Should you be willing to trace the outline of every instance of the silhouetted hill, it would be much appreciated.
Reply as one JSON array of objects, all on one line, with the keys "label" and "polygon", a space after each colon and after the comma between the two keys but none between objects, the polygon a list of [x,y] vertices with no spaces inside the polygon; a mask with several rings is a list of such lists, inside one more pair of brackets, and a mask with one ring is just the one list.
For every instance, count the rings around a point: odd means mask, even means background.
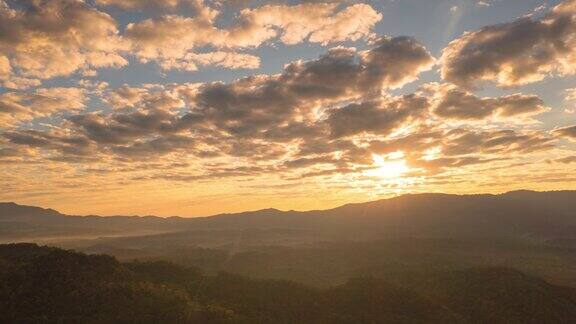
[{"label": "silhouetted hill", "polygon": [[449,236],[485,236],[532,235],[544,236],[573,235],[576,224],[576,217],[571,211],[576,209],[576,192],[515,192],[499,195],[463,195],[429,194],[405,195],[394,198],[359,204],[351,204],[321,213],[335,223],[341,223],[346,225],[370,227],[377,231],[385,231],[389,234],[444,237]]},{"label": "silhouetted hill", "polygon": [[171,218],[123,216],[108,217],[90,216],[66,216],[50,210],[12,204],[0,204],[0,242],[34,242],[76,249],[86,252],[111,254],[122,259],[169,260],[187,266],[196,266],[211,272],[223,270],[259,278],[287,279],[320,286],[342,283],[351,276],[377,273],[382,275],[422,268],[445,270],[479,266],[500,266],[513,267],[563,285],[576,286],[576,208],[576,191],[535,192],[531,191],[516,191],[499,195],[414,194],[370,202],[345,205],[334,209],[302,212],[271,209],[198,218]]},{"label": "silhouetted hill", "polygon": [[[7,234],[12,239],[17,237],[18,231],[22,231],[28,239],[49,235],[53,237],[79,236],[84,233],[89,237],[108,236],[127,236],[161,234],[165,240],[168,233],[216,230],[220,231],[289,230],[300,240],[305,236],[310,239],[321,240],[390,237],[487,237],[532,236],[545,239],[574,238],[576,231],[576,191],[537,192],[527,191],[516,191],[500,195],[466,195],[426,194],[404,195],[395,198],[356,204],[350,204],[330,210],[301,212],[270,209],[243,213],[218,215],[210,217],[190,218],[127,217],[123,216],[109,217],[86,216],[82,217],[64,217],[56,211],[5,203],[0,204],[0,220],[7,226],[14,226],[15,230],[0,232],[0,240]],[[221,233],[224,238],[227,233]],[[260,235],[265,241],[265,235]]]},{"label": "silhouetted hill", "polygon": [[164,261],[120,263],[112,257],[104,255],[90,255],[29,244],[0,245],[0,322],[5,323],[573,323],[576,319],[576,295],[573,289],[550,284],[543,280],[511,269],[497,268],[479,268],[412,276],[406,283],[391,283],[385,280],[367,277],[351,279],[345,284],[323,289],[309,287],[289,281],[257,280],[225,273],[206,275],[193,268],[185,268]]},{"label": "silhouetted hill", "polygon": [[58,249],[41,247],[29,244],[0,245],[0,322],[5,323],[155,323],[164,322],[175,323],[200,322],[205,310],[193,303],[185,292],[165,286],[152,284],[138,279],[134,274],[123,267],[112,257],[101,255],[86,255]]},{"label": "silhouetted hill", "polygon": [[58,212],[52,209],[47,209],[36,207],[19,205],[15,203],[10,202],[6,203],[0,203],[0,221],[39,221],[52,219],[64,216]]},{"label": "silhouetted hill", "polygon": [[417,289],[432,299],[440,302],[472,322],[477,321],[488,323],[560,323],[565,322],[569,319],[576,319],[576,290],[569,288],[554,286],[539,278],[534,277],[515,270],[504,268],[481,268],[462,271],[455,271],[442,273],[417,283]]}]

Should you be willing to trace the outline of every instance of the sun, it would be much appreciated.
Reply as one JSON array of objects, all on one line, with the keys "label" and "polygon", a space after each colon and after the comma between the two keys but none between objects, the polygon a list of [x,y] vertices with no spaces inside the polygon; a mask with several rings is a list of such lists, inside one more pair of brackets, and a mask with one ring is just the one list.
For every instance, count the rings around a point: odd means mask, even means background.
[{"label": "sun", "polygon": [[399,178],[409,171],[411,170],[406,163],[403,152],[395,152],[385,156],[377,155],[372,156],[374,163],[379,168],[372,170],[371,174],[384,178]]}]

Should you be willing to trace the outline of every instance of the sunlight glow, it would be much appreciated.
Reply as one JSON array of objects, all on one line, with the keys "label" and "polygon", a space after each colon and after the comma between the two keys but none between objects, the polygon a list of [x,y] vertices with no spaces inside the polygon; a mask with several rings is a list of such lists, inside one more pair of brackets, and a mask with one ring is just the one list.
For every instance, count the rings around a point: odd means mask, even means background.
[{"label": "sunlight glow", "polygon": [[372,156],[374,162],[379,168],[373,171],[373,174],[383,178],[399,178],[410,170],[404,159],[404,152],[395,152],[385,156],[375,155]]},{"label": "sunlight glow", "polygon": [[440,156],[441,150],[441,148],[439,147],[435,147],[425,151],[423,155],[423,160],[430,161],[436,159]]}]

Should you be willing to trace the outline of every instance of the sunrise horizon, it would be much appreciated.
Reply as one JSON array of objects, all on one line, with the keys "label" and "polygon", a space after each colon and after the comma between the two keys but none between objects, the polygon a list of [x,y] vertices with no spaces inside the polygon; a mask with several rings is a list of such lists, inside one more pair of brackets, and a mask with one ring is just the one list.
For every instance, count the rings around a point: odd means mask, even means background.
[{"label": "sunrise horizon", "polygon": [[[264,211],[295,212],[304,213],[318,211],[328,211],[351,205],[355,205],[368,204],[381,201],[392,200],[396,198],[419,196],[452,196],[456,197],[475,196],[500,196],[518,193],[557,193],[576,192],[576,189],[554,189],[546,190],[524,189],[514,189],[514,190],[490,192],[474,192],[470,193],[448,192],[436,191],[438,192],[411,192],[401,193],[385,197],[381,197],[365,200],[342,202],[327,206],[323,208],[315,208],[303,209],[262,205],[262,206],[249,209],[222,211],[209,214],[199,214],[195,215],[183,214],[168,214],[142,213],[138,214],[132,213],[119,213],[121,212],[107,214],[91,213],[85,213],[85,214],[62,210],[48,206],[34,205],[22,203],[15,201],[0,201],[0,205],[5,204],[13,204],[23,207],[32,207],[44,209],[50,209],[67,216],[78,217],[94,216],[103,217],[114,217],[118,216],[125,217],[141,217],[176,218],[206,218],[225,215],[233,215],[259,212]],[[90,210],[95,210],[92,206]]]},{"label": "sunrise horizon", "polygon": [[[0,51],[0,200],[54,208],[69,213],[185,215],[208,215],[270,207],[305,210],[330,208],[348,202],[374,200],[413,192],[494,193],[522,189],[542,190],[576,189],[576,120],[575,1],[510,1],[437,0],[425,2],[381,1],[317,1],[121,0],[1,0],[2,31]],[[399,17],[413,17],[412,24]]]},{"label": "sunrise horizon", "polygon": [[0,323],[205,324],[273,323],[292,324],[374,324],[443,323],[576,324],[576,0],[0,0]]}]

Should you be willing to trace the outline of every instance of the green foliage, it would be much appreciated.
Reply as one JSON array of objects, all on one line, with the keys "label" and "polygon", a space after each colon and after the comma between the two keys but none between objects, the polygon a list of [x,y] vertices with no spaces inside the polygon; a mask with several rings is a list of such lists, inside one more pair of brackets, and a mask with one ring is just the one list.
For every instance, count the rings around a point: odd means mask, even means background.
[{"label": "green foliage", "polygon": [[381,280],[369,278],[350,279],[346,284],[328,290],[326,294],[331,308],[329,312],[331,316],[329,322],[344,323],[450,323],[458,322],[461,318],[431,300],[422,297],[410,290],[390,284]]},{"label": "green foliage", "polygon": [[0,281],[0,323],[161,323],[190,323],[212,311],[206,309],[193,302],[185,290],[145,281],[111,257],[102,255],[88,255],[52,248],[45,248],[30,244],[22,244],[0,246],[0,258],[3,262]]},{"label": "green foliage", "polygon": [[486,323],[566,323],[573,322],[576,318],[576,290],[570,288],[554,286],[541,279],[529,276],[516,270],[505,268],[477,268],[464,271],[453,271],[441,273],[416,282],[412,285],[423,294],[446,305],[466,318],[471,321],[482,319]]},{"label": "green foliage", "polygon": [[350,279],[344,284],[328,288],[315,288],[290,281],[253,279],[238,275],[223,273],[208,276],[193,268],[186,268],[162,261],[120,263],[112,257],[104,255],[89,255],[31,244],[0,245],[0,323],[572,323],[576,321],[576,294],[573,289],[551,285],[545,281],[514,270],[503,268],[476,268],[468,270],[412,273],[399,276],[391,283],[381,279],[369,277]]}]

